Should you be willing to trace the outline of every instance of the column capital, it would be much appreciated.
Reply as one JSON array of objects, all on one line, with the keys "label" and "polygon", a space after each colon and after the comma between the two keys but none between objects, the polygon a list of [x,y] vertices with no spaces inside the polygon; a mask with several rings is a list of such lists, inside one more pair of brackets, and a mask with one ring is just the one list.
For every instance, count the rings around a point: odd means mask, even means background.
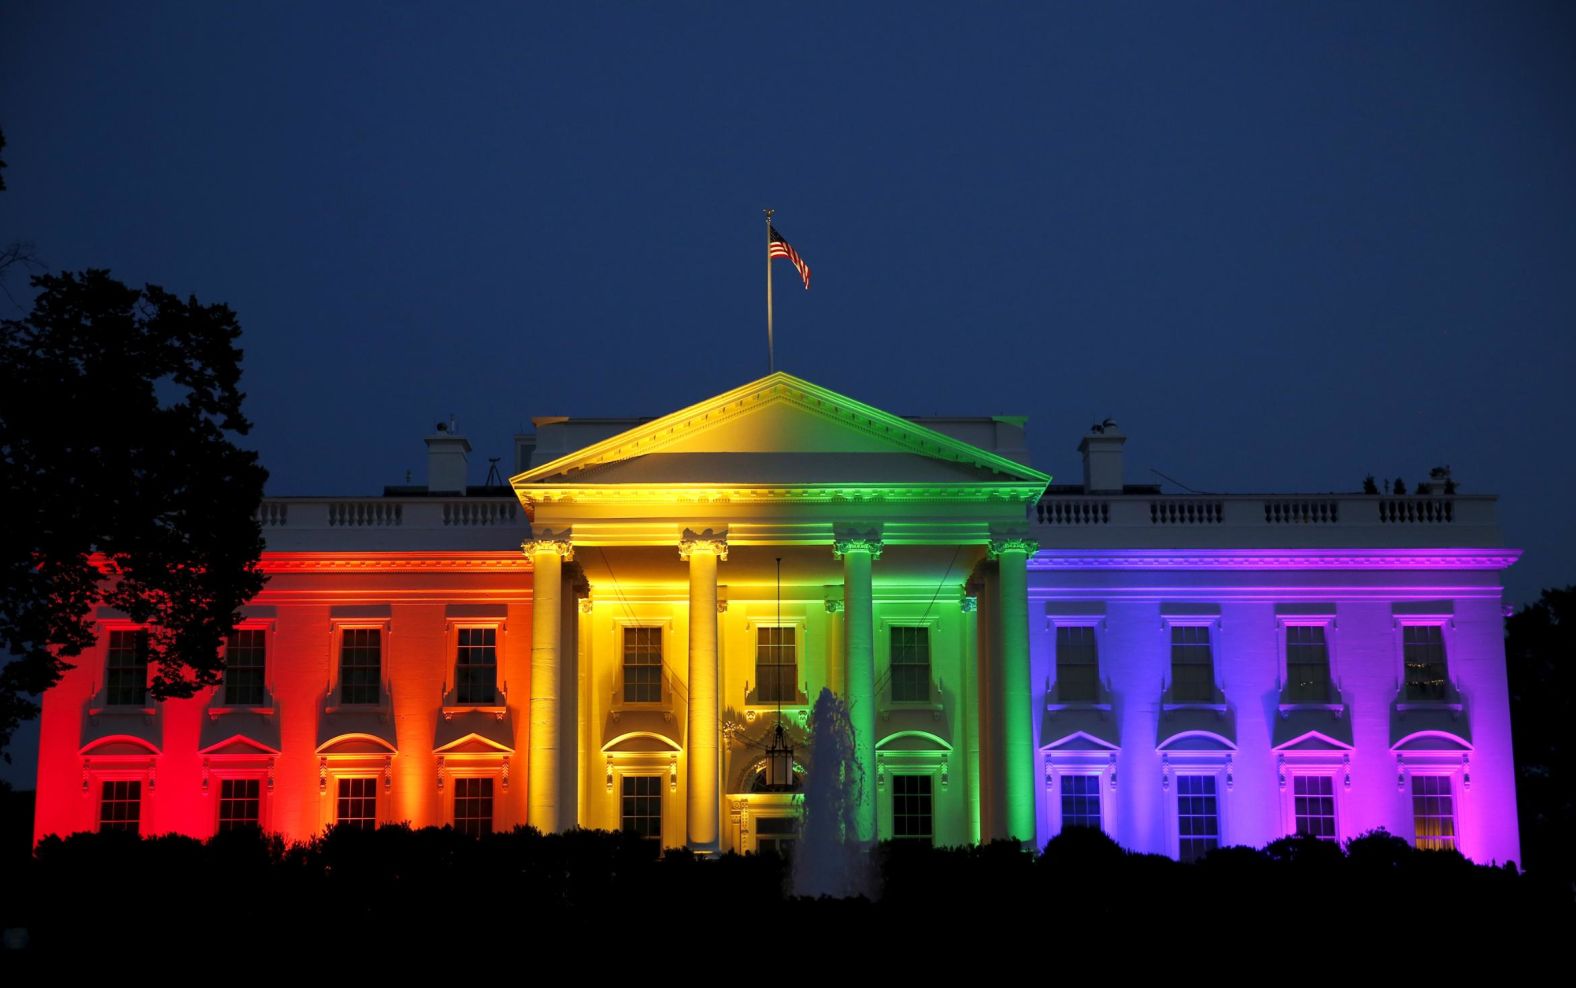
[{"label": "column capital", "polygon": [[566,528],[555,532],[550,529],[543,529],[539,532],[533,532],[532,536],[521,543],[521,550],[530,557],[544,552],[554,552],[566,561],[571,561],[573,557],[572,535],[571,529]]},{"label": "column capital", "polygon": [[988,559],[998,559],[1006,553],[1015,551],[1022,552],[1026,557],[1031,556],[1039,549],[1039,543],[1035,540],[1028,538],[1013,537],[1009,538],[993,539],[988,545]]},{"label": "column capital", "polygon": [[976,613],[978,608],[978,600],[977,596],[964,595],[960,600],[961,611],[964,613]]},{"label": "column capital", "polygon": [[710,552],[721,561],[726,561],[728,555],[727,528],[718,532],[709,527],[697,534],[693,529],[684,529],[678,544],[680,558],[687,561],[696,550]]},{"label": "column capital", "polygon": [[834,539],[833,544],[834,558],[841,559],[850,551],[861,551],[868,552],[872,561],[878,560],[884,549],[881,526],[876,526],[862,529],[851,526],[840,526],[834,526]]},{"label": "column capital", "polygon": [[828,599],[824,601],[826,613],[831,614],[835,614],[842,613],[844,609],[844,603],[842,600]]}]

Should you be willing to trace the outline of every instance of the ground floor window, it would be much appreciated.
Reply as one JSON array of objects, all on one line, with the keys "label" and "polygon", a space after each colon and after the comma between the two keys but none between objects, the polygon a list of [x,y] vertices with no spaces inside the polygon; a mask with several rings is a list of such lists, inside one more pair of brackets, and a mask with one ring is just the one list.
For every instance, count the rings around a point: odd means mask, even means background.
[{"label": "ground floor window", "polygon": [[218,809],[218,830],[222,832],[244,827],[256,827],[261,825],[261,781],[257,779],[222,779],[220,783],[220,795]]},{"label": "ground floor window", "polygon": [[894,775],[892,779],[893,801],[893,837],[899,839],[931,840],[933,836],[933,815],[932,778],[928,775]]},{"label": "ground floor window", "polygon": [[1102,828],[1100,777],[1096,775],[1064,775],[1061,779],[1061,818],[1063,830],[1076,827],[1082,827],[1098,829]]},{"label": "ground floor window", "polygon": [[1293,778],[1293,791],[1295,822],[1295,833],[1300,836],[1306,835],[1332,841],[1337,839],[1334,778],[1324,775],[1298,775]]},{"label": "ground floor window", "polygon": [[1443,775],[1420,775],[1412,777],[1412,796],[1414,823],[1415,846],[1420,849],[1433,850],[1458,850],[1458,843],[1451,778]]},{"label": "ground floor window", "polygon": [[493,833],[494,806],[493,778],[465,778],[461,777],[454,780],[454,830],[472,837],[480,837]]},{"label": "ground floor window", "polygon": [[99,822],[99,831],[123,831],[133,833],[140,832],[141,799],[142,789],[141,780],[107,780],[102,783]]},{"label": "ground floor window", "polygon": [[367,777],[355,778],[340,778],[337,783],[337,802],[336,825],[369,830],[375,829],[377,825],[376,805],[377,801],[376,787],[378,779]]},{"label": "ground floor window", "polygon": [[660,840],[662,836],[662,798],[661,793],[662,777],[654,776],[624,776],[622,783],[621,829],[640,837]]},{"label": "ground floor window", "polygon": [[784,858],[790,857],[797,835],[797,822],[792,816],[779,816],[777,817],[759,817],[755,818],[756,852],[763,854],[774,854]]},{"label": "ground floor window", "polygon": [[1217,782],[1215,775],[1179,775],[1177,779],[1177,808],[1179,856],[1182,861],[1196,861],[1220,845],[1220,830]]}]

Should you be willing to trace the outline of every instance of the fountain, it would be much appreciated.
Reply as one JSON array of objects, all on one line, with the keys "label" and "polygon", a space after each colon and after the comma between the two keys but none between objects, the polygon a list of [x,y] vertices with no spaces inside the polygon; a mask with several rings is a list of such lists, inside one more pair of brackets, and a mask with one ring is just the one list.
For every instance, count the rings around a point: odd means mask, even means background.
[{"label": "fountain", "polygon": [[871,886],[869,857],[857,838],[857,811],[865,780],[863,767],[857,759],[848,704],[824,686],[815,702],[809,720],[809,757],[805,777],[799,838],[794,849],[792,884],[795,895],[845,897],[868,895]]}]

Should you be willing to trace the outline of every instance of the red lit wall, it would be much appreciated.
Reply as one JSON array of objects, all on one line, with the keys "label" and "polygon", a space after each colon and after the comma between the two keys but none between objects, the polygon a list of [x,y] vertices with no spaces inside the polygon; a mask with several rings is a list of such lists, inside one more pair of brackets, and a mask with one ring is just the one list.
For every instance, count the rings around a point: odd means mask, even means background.
[{"label": "red lit wall", "polygon": [[[245,719],[211,713],[215,690],[158,704],[152,718],[117,711],[94,718],[87,713],[103,680],[108,635],[44,696],[34,838],[97,828],[100,784],[105,778],[135,777],[143,780],[142,834],[175,832],[205,838],[216,830],[220,779],[227,776],[264,778],[261,815],[265,828],[297,840],[319,833],[335,819],[334,777],[340,773],[378,776],[378,822],[441,825],[450,821],[454,774],[472,772],[496,776],[494,825],[503,830],[525,821],[531,618],[530,564],[517,553],[455,554],[266,554],[262,565],[271,576],[266,589],[245,609],[245,625],[266,628],[266,679],[272,698],[278,754],[259,748],[252,738],[213,748],[213,739]],[[445,786],[439,787],[438,733],[445,685],[454,686],[456,627],[497,626],[498,684],[507,687],[509,753],[494,741],[463,743],[445,756]],[[356,735],[331,743],[339,725],[365,722],[363,709],[350,718],[324,713],[325,693],[337,681],[339,628],[374,624],[383,630],[383,675],[389,701],[382,728],[397,750],[386,756],[376,741]],[[328,766],[327,792],[320,792],[320,774]],[[206,727],[210,751],[201,752]]]}]

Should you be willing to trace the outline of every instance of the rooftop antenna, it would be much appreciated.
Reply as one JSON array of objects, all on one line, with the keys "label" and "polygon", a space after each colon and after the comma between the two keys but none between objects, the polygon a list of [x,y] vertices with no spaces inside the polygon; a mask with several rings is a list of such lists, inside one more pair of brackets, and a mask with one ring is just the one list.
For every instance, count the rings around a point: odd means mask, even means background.
[{"label": "rooftop antenna", "polygon": [[1150,467],[1151,472],[1159,476],[1165,480],[1177,486],[1190,493],[1197,494],[1212,494],[1215,492],[1199,491],[1194,489],[1173,478],[1153,467]]}]

